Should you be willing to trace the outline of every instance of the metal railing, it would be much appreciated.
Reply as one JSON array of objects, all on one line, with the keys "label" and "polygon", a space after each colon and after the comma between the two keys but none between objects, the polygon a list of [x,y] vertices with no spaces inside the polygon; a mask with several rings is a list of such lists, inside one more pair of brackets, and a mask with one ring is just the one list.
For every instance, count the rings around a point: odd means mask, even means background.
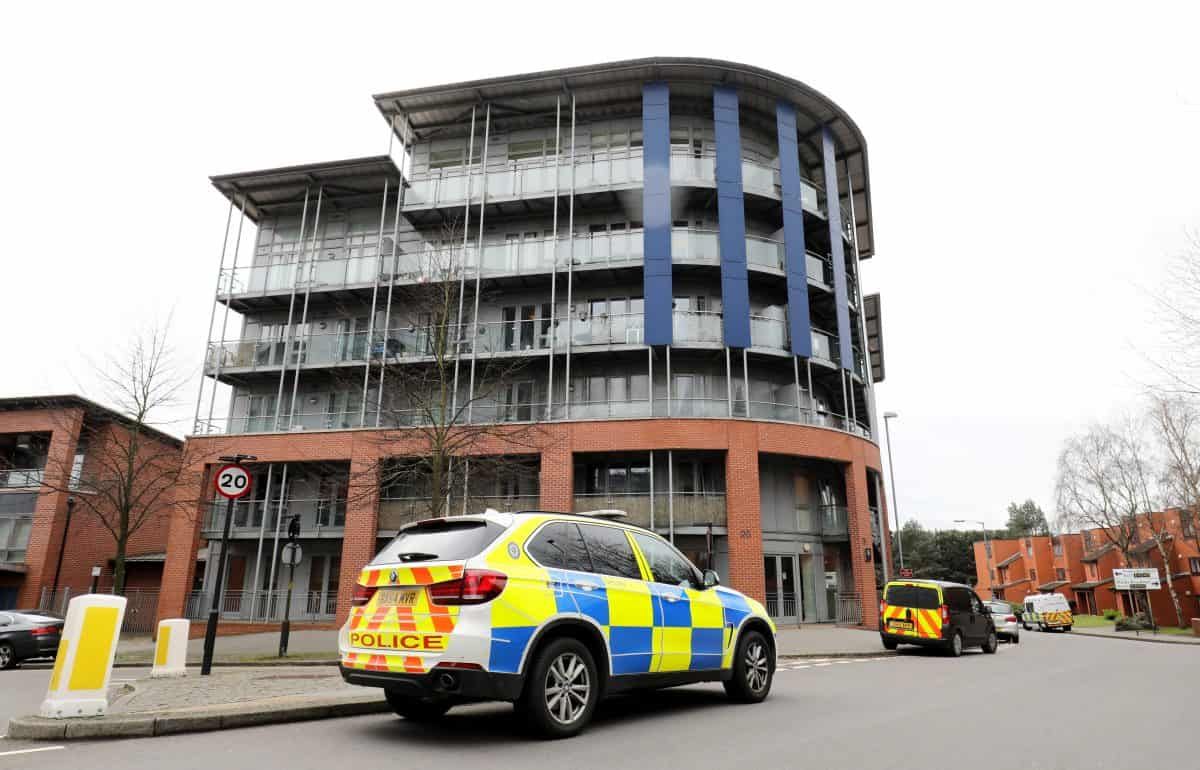
[{"label": "metal railing", "polygon": [[623,510],[629,515],[625,522],[648,529],[666,530],[673,520],[674,527],[727,526],[726,498],[724,492],[703,492],[695,493],[675,492],[673,496],[663,489],[655,493],[652,504],[649,492],[624,493],[576,493],[573,500],[574,510],[581,511],[605,508]]},{"label": "metal railing", "polygon": [[[460,495],[452,495],[443,510],[446,515],[453,515],[478,513],[490,508],[502,512],[526,510],[536,510],[540,505],[540,496],[535,494],[527,495],[496,496],[492,495],[469,495],[465,499]],[[429,496],[417,497],[384,497],[380,498],[377,529],[380,532],[392,532],[412,522],[430,518],[433,514]]]},{"label": "metal railing", "polygon": [[[127,602],[121,629],[121,634],[147,634],[153,632],[157,624],[157,609],[160,593],[158,589],[127,588],[123,595]],[[65,586],[52,593],[49,587],[42,588],[37,605],[37,609],[65,616],[71,598],[90,592]],[[113,585],[97,586],[97,593],[106,594],[113,594]]]},{"label": "metal railing", "polygon": [[[278,621],[283,619],[287,598],[287,590],[225,590],[219,604],[219,618],[228,621]],[[289,618],[293,621],[321,622],[333,619],[337,610],[337,590],[330,590],[321,592],[293,591],[291,600]],[[192,591],[186,596],[184,616],[192,620],[206,619],[211,606],[212,594],[206,591]]]},{"label": "metal railing", "polygon": [[846,593],[838,592],[836,596],[836,622],[840,624],[857,625],[863,622],[861,598],[858,593]]},{"label": "metal railing", "polygon": [[[345,524],[346,499],[291,499],[281,503],[273,499],[268,506],[265,500],[235,501],[231,532],[238,534],[247,532],[258,533],[265,523],[267,528],[272,530],[277,512],[283,522],[287,522],[294,516],[299,516],[302,533],[329,529],[341,529]],[[211,502],[206,508],[202,525],[202,531],[209,534],[222,532],[227,505],[224,500]]]},{"label": "metal railing", "polygon": [[12,488],[37,487],[42,484],[44,477],[44,469],[32,468],[28,469],[0,468],[0,488]]}]

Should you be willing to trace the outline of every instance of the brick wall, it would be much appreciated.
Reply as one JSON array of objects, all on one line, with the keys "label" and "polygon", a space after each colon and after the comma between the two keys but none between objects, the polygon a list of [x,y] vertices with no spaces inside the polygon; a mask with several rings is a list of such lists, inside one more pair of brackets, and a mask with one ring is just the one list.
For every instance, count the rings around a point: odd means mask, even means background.
[{"label": "brick wall", "polygon": [[[864,621],[869,627],[877,622],[873,565],[861,557],[870,540],[870,514],[866,486],[866,468],[880,469],[878,446],[842,432],[813,427],[737,420],[651,419],[546,424],[532,436],[526,431],[508,442],[502,431],[477,443],[478,453],[540,454],[541,506],[553,510],[573,509],[573,456],[578,453],[677,450],[726,451],[726,498],[729,526],[730,572],[725,582],[761,601],[764,592],[758,466],[760,452],[823,459],[854,467],[846,479],[855,487],[849,498],[855,589],[862,597]],[[348,496],[338,609],[339,622],[347,614],[350,592],[361,568],[375,553],[377,504],[372,495],[369,474],[381,458],[414,452],[421,434],[410,431],[351,430],[334,432],[192,438],[186,453],[191,462],[178,496],[191,500],[205,484],[205,472],[216,463],[216,456],[234,451],[256,455],[261,462],[350,461],[352,490]],[[177,516],[171,523],[159,618],[178,616],[191,585],[194,555],[199,544],[200,516]]]}]

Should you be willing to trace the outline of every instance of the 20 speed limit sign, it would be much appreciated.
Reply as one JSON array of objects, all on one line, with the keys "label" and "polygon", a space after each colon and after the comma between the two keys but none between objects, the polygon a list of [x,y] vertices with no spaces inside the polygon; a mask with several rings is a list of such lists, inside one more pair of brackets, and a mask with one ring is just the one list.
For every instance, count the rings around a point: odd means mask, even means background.
[{"label": "20 speed limit sign", "polygon": [[224,466],[218,470],[215,479],[216,492],[229,499],[237,499],[243,497],[251,491],[251,477],[244,467],[231,464]]}]

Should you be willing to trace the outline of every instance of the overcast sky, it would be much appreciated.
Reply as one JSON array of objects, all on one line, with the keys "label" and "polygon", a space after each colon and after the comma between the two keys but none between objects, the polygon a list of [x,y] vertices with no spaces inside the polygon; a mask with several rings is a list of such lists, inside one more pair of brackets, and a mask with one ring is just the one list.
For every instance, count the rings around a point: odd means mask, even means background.
[{"label": "overcast sky", "polygon": [[[175,344],[197,387],[227,205],[207,182],[212,174],[385,153],[388,129],[369,98],[374,93],[461,80],[653,55],[699,56],[746,62],[802,80],[837,102],[856,120],[868,141],[877,255],[863,266],[864,291],[882,293],[887,377],[877,390],[879,408],[901,414],[891,425],[901,515],[938,528],[964,517],[1002,526],[1007,502],[1032,497],[1050,511],[1056,453],[1064,434],[1133,404],[1150,374],[1143,355],[1158,339],[1151,293],[1162,285],[1165,263],[1200,222],[1200,53],[1196,44],[1199,4],[1010,3],[993,5],[846,2],[819,4],[489,3],[474,11],[471,3],[206,3],[145,5],[19,3],[6,7],[0,62],[4,76],[0,203],[5,225],[0,301],[8,325],[0,396],[71,392],[102,398],[86,362],[110,351],[135,328],[173,312]],[[189,430],[194,405],[184,403],[174,432]],[[722,15],[744,11],[745,22]]]}]

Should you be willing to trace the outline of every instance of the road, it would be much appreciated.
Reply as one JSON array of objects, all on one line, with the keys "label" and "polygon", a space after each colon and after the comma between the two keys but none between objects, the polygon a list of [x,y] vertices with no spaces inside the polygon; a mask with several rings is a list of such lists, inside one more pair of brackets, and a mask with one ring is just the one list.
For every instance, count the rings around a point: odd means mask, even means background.
[{"label": "road", "polygon": [[[5,756],[5,752],[47,746],[0,740],[0,770],[19,767],[56,768],[290,768],[395,767],[416,768],[623,768],[629,766],[687,768],[915,768],[1109,768],[1193,766],[1195,761],[1186,740],[1194,725],[1192,680],[1200,651],[1190,646],[1138,643],[1056,634],[1027,633],[1019,646],[1003,645],[995,657],[971,652],[956,660],[916,651],[885,659],[793,664],[778,672],[771,696],[763,705],[729,705],[720,686],[697,686],[606,701],[588,731],[573,740],[553,742],[530,740],[521,733],[509,707],[501,703],[455,708],[440,724],[421,727],[386,714],[152,739],[67,744],[63,749]],[[28,676],[38,672],[3,672],[4,686],[12,675]]]}]

